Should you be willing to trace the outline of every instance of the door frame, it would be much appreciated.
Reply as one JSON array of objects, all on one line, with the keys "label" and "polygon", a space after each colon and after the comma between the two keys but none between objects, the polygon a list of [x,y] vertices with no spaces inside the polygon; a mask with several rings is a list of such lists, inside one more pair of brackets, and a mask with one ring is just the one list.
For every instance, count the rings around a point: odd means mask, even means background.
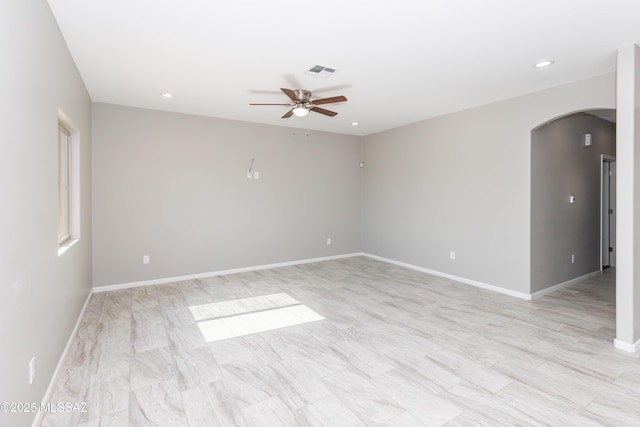
[{"label": "door frame", "polygon": [[[609,225],[609,230],[607,234],[610,234],[611,227],[610,226],[610,218],[605,220],[605,208],[610,208],[611,195],[610,190],[605,190],[604,186],[605,184],[605,163],[616,163],[616,157],[611,155],[601,154],[600,175],[600,187],[601,185],[600,194],[600,271],[603,272],[604,253],[605,222]],[[605,201],[605,195],[609,196],[609,200]],[[614,179],[614,192],[615,190],[615,177]],[[611,236],[609,235],[609,242],[611,242]],[[615,207],[614,208],[614,215],[616,214]],[[608,169],[606,170],[610,170],[610,164]],[[615,235],[614,240],[615,242]]]}]

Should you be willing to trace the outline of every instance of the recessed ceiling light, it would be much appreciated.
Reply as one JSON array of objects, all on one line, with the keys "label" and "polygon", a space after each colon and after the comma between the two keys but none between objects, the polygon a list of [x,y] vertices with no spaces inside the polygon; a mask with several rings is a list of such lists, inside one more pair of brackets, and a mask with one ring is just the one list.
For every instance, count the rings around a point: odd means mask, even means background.
[{"label": "recessed ceiling light", "polygon": [[175,96],[171,93],[165,92],[160,95],[166,98],[172,98]]},{"label": "recessed ceiling light", "polygon": [[540,61],[533,66],[536,68],[543,68],[551,66],[554,62],[553,60],[542,60]]},{"label": "recessed ceiling light", "polygon": [[360,124],[357,122],[352,122],[352,124],[351,122],[352,126],[357,126]]}]

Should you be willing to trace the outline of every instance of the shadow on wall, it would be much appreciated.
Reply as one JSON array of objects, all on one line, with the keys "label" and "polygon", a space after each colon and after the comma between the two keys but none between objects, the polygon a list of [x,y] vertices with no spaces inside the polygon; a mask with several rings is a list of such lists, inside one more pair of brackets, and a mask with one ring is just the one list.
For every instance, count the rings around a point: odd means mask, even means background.
[{"label": "shadow on wall", "polygon": [[531,141],[531,294],[600,270],[601,176],[602,155],[615,156],[616,141],[615,109],[578,112],[554,119],[532,130]]}]

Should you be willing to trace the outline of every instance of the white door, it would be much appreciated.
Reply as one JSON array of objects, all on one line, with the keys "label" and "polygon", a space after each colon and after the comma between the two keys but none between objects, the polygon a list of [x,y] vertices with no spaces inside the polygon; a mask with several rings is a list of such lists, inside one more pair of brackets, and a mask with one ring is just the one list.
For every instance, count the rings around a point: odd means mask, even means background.
[{"label": "white door", "polygon": [[616,267],[616,251],[617,253],[616,244],[616,163],[615,160],[610,162],[610,172],[609,174],[610,178],[609,182],[610,186],[609,191],[610,210],[609,221],[609,230],[610,254],[610,267]]},{"label": "white door", "polygon": [[601,193],[602,197],[601,204],[601,268],[610,267],[610,216],[610,162],[606,160],[602,160],[602,188]]},{"label": "white door", "polygon": [[601,251],[602,267],[615,267],[616,263],[616,167],[615,157],[603,156],[602,169],[602,191],[601,216],[602,220],[601,229]]}]

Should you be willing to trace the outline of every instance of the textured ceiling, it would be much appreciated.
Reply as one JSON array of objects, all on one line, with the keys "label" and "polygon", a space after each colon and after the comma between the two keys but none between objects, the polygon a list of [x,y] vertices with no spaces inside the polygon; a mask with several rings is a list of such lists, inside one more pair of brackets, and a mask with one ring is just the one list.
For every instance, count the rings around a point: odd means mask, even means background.
[{"label": "textured ceiling", "polygon": [[[93,101],[253,122],[358,135],[366,135],[440,115],[615,71],[616,49],[640,41],[640,0],[440,0],[371,2],[359,0],[290,1],[136,0],[48,0]],[[311,90],[315,99],[344,94],[349,102],[322,106],[340,113],[332,118],[313,113],[303,118],[280,119],[288,107],[276,106],[249,106],[249,103],[285,103],[289,100],[279,91],[280,87]],[[339,70],[324,80],[304,73],[315,64]],[[556,62],[548,69],[535,69],[532,64],[548,57]],[[162,91],[176,94],[171,100],[160,97]]]}]

